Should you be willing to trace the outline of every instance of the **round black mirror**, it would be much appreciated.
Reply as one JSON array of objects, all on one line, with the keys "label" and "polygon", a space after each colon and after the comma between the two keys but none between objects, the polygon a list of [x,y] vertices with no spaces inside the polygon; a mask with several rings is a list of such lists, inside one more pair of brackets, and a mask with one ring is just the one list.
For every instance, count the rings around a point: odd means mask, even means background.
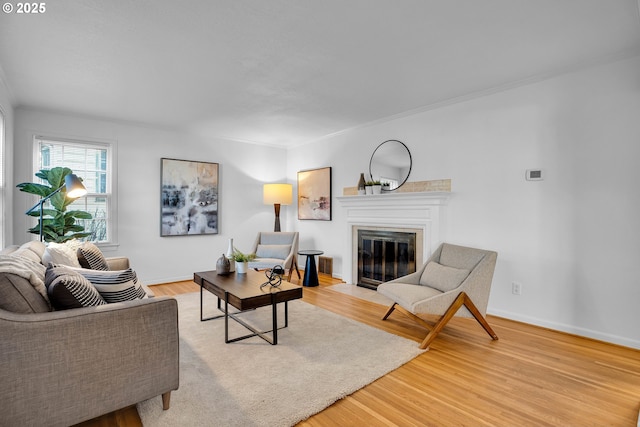
[{"label": "round black mirror", "polygon": [[387,140],[380,144],[374,151],[370,159],[369,172],[371,179],[375,182],[379,181],[382,185],[382,191],[392,191],[397,189],[403,185],[407,180],[411,171],[412,165],[412,159],[411,154],[407,146],[399,140]]}]

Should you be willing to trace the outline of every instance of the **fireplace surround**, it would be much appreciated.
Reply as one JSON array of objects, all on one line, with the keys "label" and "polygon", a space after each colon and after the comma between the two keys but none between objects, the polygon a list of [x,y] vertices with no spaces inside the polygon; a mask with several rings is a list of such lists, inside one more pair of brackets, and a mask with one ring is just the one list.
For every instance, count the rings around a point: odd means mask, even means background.
[{"label": "fireplace surround", "polygon": [[416,251],[415,258],[415,265],[420,266],[445,238],[444,212],[451,193],[438,191],[428,191],[426,192],[412,192],[375,195],[341,196],[337,198],[346,218],[346,241],[342,251],[343,269],[343,278],[347,283],[358,284],[358,230],[392,231],[416,233],[415,244]]}]

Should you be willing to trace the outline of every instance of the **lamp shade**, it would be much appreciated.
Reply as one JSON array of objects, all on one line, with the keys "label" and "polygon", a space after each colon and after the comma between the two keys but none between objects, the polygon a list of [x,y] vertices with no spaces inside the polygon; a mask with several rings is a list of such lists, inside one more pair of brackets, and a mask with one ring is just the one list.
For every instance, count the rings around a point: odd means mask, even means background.
[{"label": "lamp shade", "polygon": [[292,184],[264,184],[263,189],[263,200],[264,204],[270,204],[290,205],[292,202]]},{"label": "lamp shade", "polygon": [[86,188],[82,183],[80,179],[74,174],[69,174],[65,176],[65,181],[66,193],[67,197],[75,199],[84,196],[87,192]]}]

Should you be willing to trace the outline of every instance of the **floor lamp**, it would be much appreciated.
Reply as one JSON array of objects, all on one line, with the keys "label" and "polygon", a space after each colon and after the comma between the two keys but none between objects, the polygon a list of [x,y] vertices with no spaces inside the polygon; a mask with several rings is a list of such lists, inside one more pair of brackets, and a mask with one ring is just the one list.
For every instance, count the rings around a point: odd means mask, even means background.
[{"label": "floor lamp", "polygon": [[86,189],[79,178],[74,174],[69,174],[65,176],[65,184],[54,191],[42,199],[26,212],[27,216],[38,208],[39,208],[39,227],[40,241],[42,242],[44,237],[43,234],[43,205],[48,200],[63,189],[66,189],[66,197],[74,199],[84,196],[87,192]]},{"label": "floor lamp", "polygon": [[281,230],[279,214],[280,214],[280,205],[290,205],[292,202],[292,184],[264,184],[263,189],[263,200],[264,204],[274,204],[275,219],[274,232],[280,232]]}]

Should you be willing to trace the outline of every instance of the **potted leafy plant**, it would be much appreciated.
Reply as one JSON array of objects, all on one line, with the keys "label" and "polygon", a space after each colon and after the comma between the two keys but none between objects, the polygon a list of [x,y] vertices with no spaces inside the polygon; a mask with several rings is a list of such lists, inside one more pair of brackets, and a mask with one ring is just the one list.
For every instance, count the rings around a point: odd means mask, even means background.
[{"label": "potted leafy plant", "polygon": [[373,194],[373,189],[372,191],[373,185],[373,181],[367,181],[365,185],[365,194],[369,195],[372,194]]},{"label": "potted leafy plant", "polygon": [[233,255],[232,257],[236,264],[236,272],[239,274],[243,274],[247,272],[248,268],[248,262],[255,259],[255,254],[245,254],[240,251],[236,248],[234,248]]},{"label": "potted leafy plant", "polygon": [[[42,221],[42,232],[44,241],[60,243],[73,239],[79,239],[92,235],[88,232],[84,232],[84,226],[75,222],[79,219],[91,219],[92,215],[88,212],[77,210],[67,211],[67,207],[75,200],[66,196],[66,189],[63,189],[49,199],[50,207],[44,208],[42,220],[40,217],[40,210],[28,212],[28,216],[38,217],[38,224],[27,231],[33,234],[40,234],[40,221]],[[70,168],[55,167],[51,169],[43,169],[36,173],[35,176],[44,180],[49,184],[33,183],[22,183],[17,185],[20,191],[37,195],[44,198],[55,192],[65,184],[65,177],[73,172]]]},{"label": "potted leafy plant", "polygon": [[382,186],[380,181],[376,180],[375,179],[372,183],[372,193],[375,194],[381,194],[381,192]]}]

